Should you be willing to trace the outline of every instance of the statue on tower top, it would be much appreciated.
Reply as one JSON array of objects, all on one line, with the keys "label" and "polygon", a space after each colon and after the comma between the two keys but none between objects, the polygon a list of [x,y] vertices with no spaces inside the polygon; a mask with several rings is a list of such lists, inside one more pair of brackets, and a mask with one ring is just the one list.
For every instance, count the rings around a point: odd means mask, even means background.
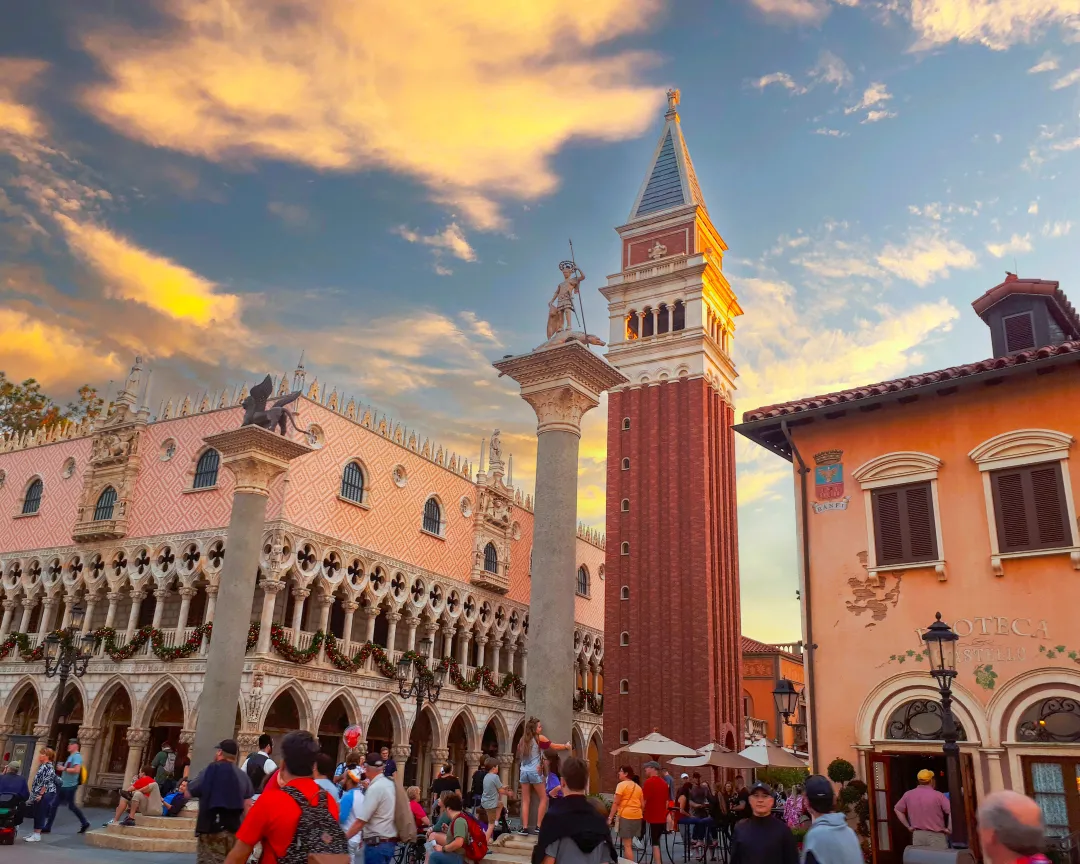
[{"label": "statue on tower top", "polygon": [[668,107],[667,116],[673,115],[677,113],[677,107],[680,103],[681,99],[681,90],[674,88],[670,88],[667,92]]}]

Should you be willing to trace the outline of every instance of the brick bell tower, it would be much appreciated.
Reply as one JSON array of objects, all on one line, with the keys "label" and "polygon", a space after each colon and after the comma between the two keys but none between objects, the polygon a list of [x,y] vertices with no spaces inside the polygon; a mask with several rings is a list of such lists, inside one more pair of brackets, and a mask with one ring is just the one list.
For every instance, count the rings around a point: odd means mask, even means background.
[{"label": "brick bell tower", "polygon": [[664,127],[626,224],[616,229],[622,240],[622,267],[601,290],[609,305],[610,333],[607,359],[631,381],[609,393],[607,447],[607,534],[605,597],[604,746],[609,751],[656,730],[694,748],[714,741],[737,749],[742,743],[740,620],[733,417],[734,365],[731,358],[734,318],[743,312],[721,268],[726,245],[710,219],[680,127],[678,91],[669,91]]}]

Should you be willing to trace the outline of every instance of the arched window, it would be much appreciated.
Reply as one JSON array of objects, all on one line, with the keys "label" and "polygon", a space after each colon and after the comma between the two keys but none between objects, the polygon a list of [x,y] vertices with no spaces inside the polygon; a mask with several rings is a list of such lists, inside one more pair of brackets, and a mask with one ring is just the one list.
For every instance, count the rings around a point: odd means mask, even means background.
[{"label": "arched window", "polygon": [[583,566],[580,566],[577,572],[577,576],[576,591],[578,595],[585,596],[589,596],[589,574],[587,569]]},{"label": "arched window", "polygon": [[442,531],[442,512],[441,507],[438,501],[435,497],[431,497],[425,501],[422,526],[424,531],[437,535],[441,535]]},{"label": "arched window", "polygon": [[192,488],[198,489],[216,486],[218,479],[218,474],[220,459],[218,451],[209,448],[198,459]]},{"label": "arched window", "polygon": [[628,417],[624,417],[622,423],[622,430],[626,431],[630,430],[631,426],[631,419]]},{"label": "arched window", "polygon": [[[885,736],[892,740],[942,740],[942,715],[940,702],[935,699],[918,699],[900,705],[890,716]],[[967,741],[966,732],[959,720],[956,720],[958,740]]]},{"label": "arched window", "polygon": [[660,304],[659,307],[657,329],[657,334],[663,334],[669,332],[669,308],[667,304]]},{"label": "arched window", "polygon": [[365,495],[365,480],[362,468],[357,462],[351,461],[343,469],[340,494],[344,499],[363,504]]},{"label": "arched window", "polygon": [[653,315],[654,311],[651,307],[647,307],[643,312],[643,317],[641,325],[641,331],[640,335],[644,338],[654,336],[654,320]]},{"label": "arched window", "polygon": [[629,694],[629,679],[620,679],[620,694],[624,695]]},{"label": "arched window", "polygon": [[628,601],[630,598],[630,587],[625,585],[621,587],[620,594],[620,599]]},{"label": "arched window", "polygon": [[627,340],[634,340],[638,338],[639,334],[639,317],[637,311],[630,311],[626,317],[626,331],[625,335]]},{"label": "arched window", "polygon": [[679,331],[684,329],[685,325],[685,308],[682,301],[677,301],[672,310],[672,323],[671,327],[672,331]]},{"label": "arched window", "polygon": [[620,744],[629,744],[629,732],[627,728],[621,729],[619,734],[620,738]]},{"label": "arched window", "polygon": [[484,571],[491,573],[498,573],[498,558],[497,551],[493,543],[489,542],[484,549]]},{"label": "arched window", "polygon": [[96,504],[93,517],[93,521],[110,520],[113,518],[114,506],[117,499],[117,494],[115,488],[111,486],[107,486],[101,493]]},{"label": "arched window", "polygon": [[629,499],[622,499],[621,504],[621,512],[630,512],[630,503]]},{"label": "arched window", "polygon": [[625,541],[621,543],[621,555],[630,555],[630,546],[629,542]]},{"label": "arched window", "polygon": [[630,460],[628,457],[623,459],[621,464],[622,470],[630,470]]},{"label": "arched window", "polygon": [[620,635],[620,646],[625,647],[630,644],[630,635],[628,631],[623,631]]},{"label": "arched window", "polygon": [[40,478],[35,478],[27,488],[22,507],[22,514],[27,515],[38,513],[40,507],[43,490],[43,484]]}]

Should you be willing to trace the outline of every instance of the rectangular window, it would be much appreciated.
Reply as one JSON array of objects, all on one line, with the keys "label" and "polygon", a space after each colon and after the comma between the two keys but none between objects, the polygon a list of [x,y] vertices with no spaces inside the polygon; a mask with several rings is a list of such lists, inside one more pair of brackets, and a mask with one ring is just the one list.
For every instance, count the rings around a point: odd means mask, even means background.
[{"label": "rectangular window", "polygon": [[998,470],[990,474],[999,549],[1001,553],[1067,547],[1072,546],[1072,535],[1069,523],[1060,463],[1053,462]]},{"label": "rectangular window", "polygon": [[877,566],[885,566],[938,560],[938,552],[933,501],[930,481],[908,485],[884,487],[872,490],[872,500]]}]

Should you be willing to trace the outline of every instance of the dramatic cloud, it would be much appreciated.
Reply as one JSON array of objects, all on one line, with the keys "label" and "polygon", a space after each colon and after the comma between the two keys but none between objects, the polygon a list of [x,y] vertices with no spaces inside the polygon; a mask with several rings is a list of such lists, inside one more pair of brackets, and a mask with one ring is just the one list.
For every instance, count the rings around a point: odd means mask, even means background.
[{"label": "dramatic cloud", "polygon": [[459,226],[455,223],[450,223],[443,231],[432,235],[424,235],[403,225],[394,229],[394,233],[411,243],[417,243],[431,247],[435,256],[435,272],[439,275],[451,275],[452,271],[441,263],[441,257],[444,251],[461,260],[469,262],[475,261],[477,257],[475,251],[468,242]]},{"label": "dramatic cloud", "polygon": [[46,387],[80,386],[87,381],[96,381],[118,376],[123,366],[112,352],[102,354],[78,332],[40,320],[23,311],[0,307],[0,368],[11,378],[17,380],[34,377]]},{"label": "dramatic cloud", "polygon": [[1031,242],[1029,233],[1022,236],[1014,233],[1008,240],[1002,243],[987,243],[986,246],[987,251],[996,258],[1000,258],[1017,253],[1030,252],[1033,248]]},{"label": "dramatic cloud", "polygon": [[903,246],[887,245],[877,257],[877,263],[888,272],[923,287],[940,278],[947,278],[953,269],[972,269],[978,264],[975,254],[958,241],[936,234],[914,234]]},{"label": "dramatic cloud", "polygon": [[32,89],[39,75],[47,68],[48,64],[38,60],[11,58],[0,58],[0,132],[6,132],[29,137],[36,137],[44,132],[44,125],[36,111],[22,101],[28,91]]},{"label": "dramatic cloud", "polygon": [[381,167],[415,177],[479,228],[501,227],[496,199],[507,196],[529,200],[550,193],[558,184],[550,158],[571,139],[618,140],[639,135],[657,121],[663,90],[641,84],[641,71],[653,62],[649,55],[609,49],[606,43],[654,24],[662,0],[602,0],[584,5],[572,0],[494,7],[485,0],[431,0],[420,15],[411,3],[357,4],[347,0],[261,2],[257,0],[164,0],[165,25],[153,34],[106,22],[83,33],[83,44],[107,75],[82,93],[83,104],[106,124],[138,140],[219,161],[278,159],[332,172]]},{"label": "dramatic cloud", "polygon": [[1031,41],[1043,31],[1054,25],[1068,25],[1070,20],[1080,14],[1080,0],[911,0],[910,14],[912,26],[919,37],[919,47],[929,47],[954,41],[982,44],[994,50],[1004,50],[1014,44]]},{"label": "dramatic cloud", "polygon": [[216,285],[181,265],[141,248],[104,228],[91,224],[80,224],[61,214],[56,217],[73,251],[98,273],[104,284],[106,296],[140,303],[171,318],[201,327],[232,324],[239,328],[240,299],[236,296],[218,291]]}]

